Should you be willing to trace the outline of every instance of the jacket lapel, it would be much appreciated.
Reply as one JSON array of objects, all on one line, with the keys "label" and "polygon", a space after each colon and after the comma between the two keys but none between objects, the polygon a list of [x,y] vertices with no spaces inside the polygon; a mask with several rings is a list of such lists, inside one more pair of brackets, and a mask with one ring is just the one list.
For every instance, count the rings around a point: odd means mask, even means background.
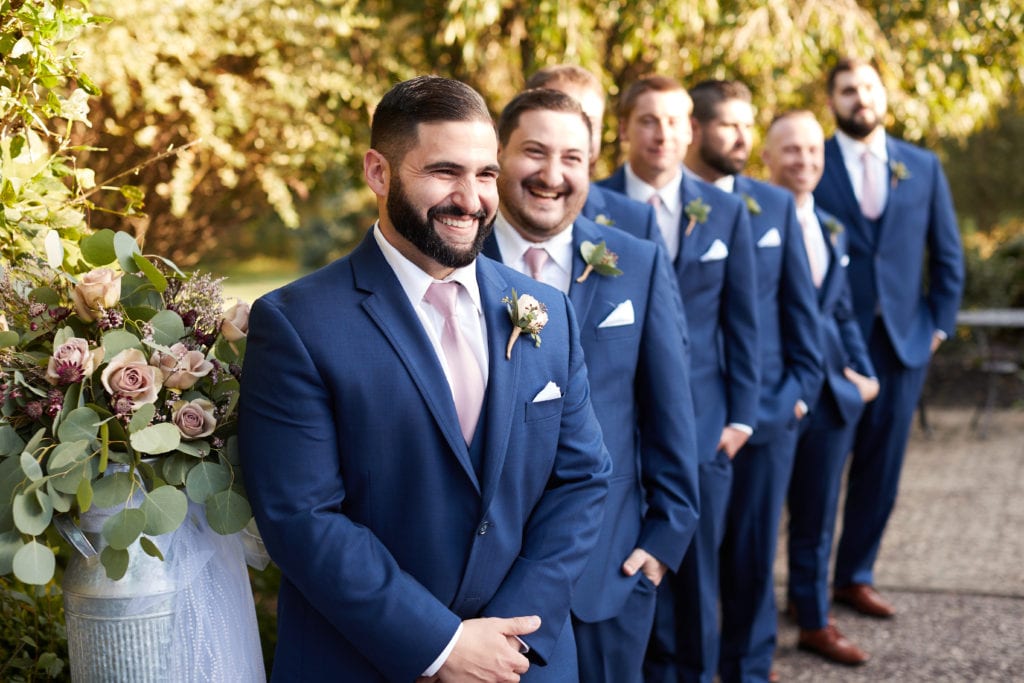
[{"label": "jacket lapel", "polygon": [[428,336],[401,285],[376,243],[371,231],[351,256],[356,288],[369,293],[362,306],[400,357],[405,368],[437,423],[446,441],[479,492],[480,486],[463,437],[448,382]]},{"label": "jacket lapel", "polygon": [[687,204],[696,199],[703,197],[695,181],[684,173],[680,185],[681,200],[679,232],[680,247],[676,258],[675,267],[677,275],[681,276],[689,263],[697,261],[700,255],[697,250],[699,243],[703,242],[699,234],[702,224],[696,224],[689,238],[685,235],[690,219],[686,211]]},{"label": "jacket lapel", "polygon": [[599,228],[595,224],[578,216],[573,226],[573,249],[572,272],[569,291],[569,297],[573,305],[577,318],[581,323],[587,319],[601,277],[596,271],[592,271],[585,281],[581,283],[576,281],[587,267],[579,248],[583,241],[588,241],[597,244],[602,240]]},{"label": "jacket lapel", "polygon": [[856,225],[846,227],[858,230],[868,244],[874,245],[876,241],[876,232],[867,219],[863,215],[852,186],[852,182],[847,171],[838,142],[833,135],[825,144],[825,164],[826,174],[831,177],[836,192],[846,207],[844,214],[855,217]]}]

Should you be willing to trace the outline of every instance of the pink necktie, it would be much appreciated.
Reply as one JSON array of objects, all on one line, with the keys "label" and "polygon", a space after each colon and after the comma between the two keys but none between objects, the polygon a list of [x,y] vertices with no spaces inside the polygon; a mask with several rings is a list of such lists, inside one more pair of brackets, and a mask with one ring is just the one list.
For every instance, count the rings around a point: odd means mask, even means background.
[{"label": "pink necktie", "polygon": [[863,174],[860,205],[864,216],[871,220],[876,220],[882,213],[882,201],[881,184],[882,180],[879,176],[877,165],[869,152],[865,150],[861,156]]},{"label": "pink necktie", "polygon": [[660,196],[656,193],[648,197],[647,203],[652,206],[657,210],[661,206],[662,202]]},{"label": "pink necktie", "polygon": [[525,252],[523,257],[532,278],[536,280],[541,280],[541,276],[544,266],[548,260],[549,256],[546,250],[542,248],[530,247]]},{"label": "pink necktie", "polygon": [[820,288],[824,278],[824,268],[820,255],[818,242],[813,239],[813,235],[811,231],[817,229],[811,222],[807,220],[803,214],[798,213],[797,216],[802,229],[802,233],[813,282],[816,288]]},{"label": "pink necktie", "polygon": [[441,344],[452,380],[453,397],[462,433],[467,444],[472,441],[481,410],[484,394],[484,380],[477,360],[468,341],[461,331],[458,323],[456,307],[459,283],[454,281],[431,283],[423,299],[444,316],[444,324],[441,337]]}]

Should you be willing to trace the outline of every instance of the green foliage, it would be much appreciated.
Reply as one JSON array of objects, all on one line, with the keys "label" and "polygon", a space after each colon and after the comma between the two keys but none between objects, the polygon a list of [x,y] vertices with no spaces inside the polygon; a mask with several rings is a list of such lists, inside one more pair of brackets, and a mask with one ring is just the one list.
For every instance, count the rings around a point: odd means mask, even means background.
[{"label": "green foliage", "polygon": [[28,586],[12,579],[0,576],[0,681],[22,681],[66,679],[67,644],[63,616],[62,596],[59,587],[52,583],[46,586]]}]

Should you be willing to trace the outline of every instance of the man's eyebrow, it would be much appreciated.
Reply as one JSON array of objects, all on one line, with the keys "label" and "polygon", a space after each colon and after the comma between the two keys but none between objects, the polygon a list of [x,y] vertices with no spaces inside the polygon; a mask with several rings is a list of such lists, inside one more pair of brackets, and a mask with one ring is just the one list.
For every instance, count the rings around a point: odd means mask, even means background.
[{"label": "man's eyebrow", "polygon": [[[424,168],[425,171],[430,172],[440,170],[450,170],[458,172],[463,172],[467,170],[464,165],[449,161],[439,161],[426,165]],[[479,170],[482,172],[489,172],[498,173],[500,169],[499,165],[495,163],[487,165]]]}]

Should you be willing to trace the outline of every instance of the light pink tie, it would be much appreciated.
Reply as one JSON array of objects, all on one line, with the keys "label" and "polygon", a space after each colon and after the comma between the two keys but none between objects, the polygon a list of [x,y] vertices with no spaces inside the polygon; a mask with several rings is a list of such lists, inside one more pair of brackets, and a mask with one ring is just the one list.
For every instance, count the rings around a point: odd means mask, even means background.
[{"label": "light pink tie", "polygon": [[861,199],[860,205],[864,216],[871,220],[875,220],[882,214],[882,191],[881,186],[882,180],[879,176],[878,167],[869,151],[865,150],[861,156],[863,174],[862,178]]},{"label": "light pink tie", "polygon": [[647,203],[653,207],[657,210],[662,204],[660,196],[656,192],[648,198]]},{"label": "light pink tie", "polygon": [[821,259],[819,249],[819,243],[815,240],[811,231],[818,228],[802,214],[798,212],[797,216],[802,229],[802,233],[813,282],[816,288],[820,288],[824,278],[824,265]]},{"label": "light pink tie", "polygon": [[481,370],[471,347],[459,326],[456,307],[459,283],[453,281],[431,283],[423,299],[443,315],[444,323],[441,338],[441,344],[452,380],[453,397],[462,433],[467,444],[472,441],[481,410],[484,393],[484,382]]},{"label": "light pink tie", "polygon": [[549,258],[547,251],[542,248],[530,247],[524,253],[523,257],[532,278],[536,280],[541,280],[543,268]]}]

